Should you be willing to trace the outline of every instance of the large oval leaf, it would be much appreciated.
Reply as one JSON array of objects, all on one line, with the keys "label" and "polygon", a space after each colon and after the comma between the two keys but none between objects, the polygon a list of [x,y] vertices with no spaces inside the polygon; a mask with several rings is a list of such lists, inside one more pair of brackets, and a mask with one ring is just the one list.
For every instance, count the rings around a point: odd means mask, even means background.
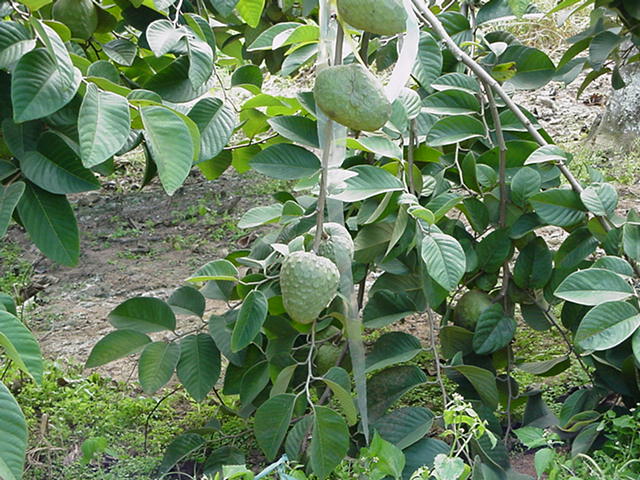
[{"label": "large oval leaf", "polygon": [[640,312],[630,303],[615,301],[598,305],[589,311],[582,320],[575,335],[575,342],[582,348],[586,350],[606,350],[617,346],[631,336],[640,326]]},{"label": "large oval leaf", "polygon": [[371,428],[376,431],[386,440],[392,443],[401,449],[405,449],[425,436],[429,431],[433,423],[434,415],[429,409],[421,407],[404,407],[393,411],[385,415],[372,425]]},{"label": "large oval leaf", "polygon": [[124,329],[111,332],[97,342],[90,354],[85,366],[87,368],[91,368],[103,365],[112,361],[122,358],[138,351],[144,346],[152,340],[146,335],[137,331]]},{"label": "large oval leaf", "polygon": [[53,260],[63,265],[72,266],[76,265],[79,257],[79,235],[76,220],[70,205],[65,196],[52,194],[28,182],[17,208],[21,220],[31,239],[44,254]]},{"label": "large oval leaf", "polygon": [[26,53],[18,62],[12,75],[11,94],[14,120],[18,123],[44,117],[53,113],[67,104],[74,96],[79,86],[82,76],[79,70],[74,67],[70,63],[58,62],[44,47]]},{"label": "large oval leaf", "polygon": [[484,310],[479,317],[473,337],[473,347],[476,354],[481,355],[487,355],[495,352],[507,346],[513,338],[516,327],[516,323],[514,319],[504,314],[502,307],[498,304],[495,304]]},{"label": "large oval leaf", "polygon": [[417,386],[422,384],[427,381],[427,377],[421,369],[414,365],[393,366],[374,374],[367,382],[367,402],[370,422],[374,423],[383,416],[388,408],[405,393]]},{"label": "large oval leaf", "polygon": [[76,193],[100,189],[100,184],[92,172],[83,166],[81,160],[60,135],[52,132],[44,132],[38,142],[38,150],[26,152],[20,160],[21,169],[26,178],[47,191],[56,194]]},{"label": "large oval leaf", "polygon": [[285,437],[290,424],[297,396],[290,394],[280,394],[271,398],[261,405],[256,412],[254,426],[255,435],[258,444],[265,454],[268,460],[271,461],[275,458],[280,448]]},{"label": "large oval leaf", "polygon": [[3,20],[0,24],[0,69],[8,69],[26,53],[34,48],[36,43],[35,39],[31,38],[31,34],[22,24],[8,20]]},{"label": "large oval leaf", "polygon": [[299,146],[288,144],[277,144],[266,148],[256,155],[250,162],[251,167],[260,173],[270,177],[278,179],[291,180],[309,177],[319,170],[320,166],[320,161],[316,155],[304,148]]},{"label": "large oval leaf", "polygon": [[309,450],[311,470],[321,479],[326,478],[342,460],[347,453],[349,446],[349,434],[347,426],[342,416],[327,407],[315,406],[314,411],[312,434]]},{"label": "large oval leaf", "polygon": [[585,270],[575,272],[567,277],[558,287],[554,293],[555,296],[571,302],[583,305],[598,305],[605,302],[624,300],[630,297],[634,294],[633,288],[619,275],[611,271],[598,268],[592,268]]},{"label": "large oval leaf", "polygon": [[267,299],[261,291],[257,290],[252,290],[244,300],[239,312],[238,317],[233,332],[231,340],[231,348],[233,352],[237,352],[247,347],[257,336],[266,318],[268,311],[268,304]]},{"label": "large oval leaf", "polygon": [[465,272],[466,264],[466,259],[464,251],[456,239],[448,235],[440,233],[433,233],[423,238],[421,252],[422,258],[425,263],[427,272],[433,280],[448,291],[452,291],[458,284]]},{"label": "large oval leaf", "polygon": [[196,151],[193,144],[193,139],[188,126],[179,115],[164,107],[156,106],[150,106],[141,108],[141,117],[145,128],[144,135],[151,155],[157,167],[160,180],[166,192],[171,195],[181,186],[188,175],[193,164]]},{"label": "large oval leaf", "polygon": [[384,169],[368,165],[352,167],[348,172],[354,172],[358,174],[349,178],[345,181],[346,187],[343,191],[336,195],[332,195],[333,198],[346,202],[353,202],[363,200],[379,194],[394,191],[402,190],[403,186],[402,181]]},{"label": "large oval leaf", "polygon": [[235,113],[219,99],[213,98],[206,98],[199,101],[190,111],[188,115],[195,123],[198,127],[201,137],[200,162],[211,159],[218,155],[229,141],[236,125]]},{"label": "large oval leaf", "polygon": [[457,365],[455,366],[447,367],[460,373],[469,381],[485,404],[492,409],[498,408],[499,395],[494,374],[490,371],[473,365]]},{"label": "large oval leaf", "polygon": [[140,383],[144,392],[151,395],[164,386],[171,378],[180,358],[180,345],[173,343],[168,343],[159,341],[148,344],[143,351],[140,357],[138,365],[138,374]]},{"label": "large oval leaf", "polygon": [[585,209],[578,194],[569,189],[550,189],[532,196],[529,200],[534,209],[536,214],[546,222],[552,225],[567,227],[580,223],[585,217]]},{"label": "large oval leaf", "polygon": [[7,480],[21,480],[23,472],[25,452],[27,445],[27,426],[22,411],[11,393],[4,384],[0,381],[0,478]]},{"label": "large oval leaf", "polygon": [[161,463],[159,469],[163,473],[168,472],[172,467],[182,459],[191,454],[200,448],[205,444],[205,439],[200,435],[196,433],[186,433],[178,436],[173,439],[166,449]]},{"label": "large oval leaf", "polygon": [[108,318],[110,323],[115,327],[119,329],[127,329],[134,330],[141,333],[146,333],[167,330],[175,330],[176,326],[176,321],[175,316],[169,305],[159,299],[148,297],[134,297],[122,303],[109,313]]},{"label": "large oval leaf", "polygon": [[371,351],[366,357],[366,372],[371,372],[398,363],[409,361],[422,351],[422,347],[419,338],[404,332],[389,332],[382,335],[375,343]]},{"label": "large oval leaf", "polygon": [[22,182],[17,182],[7,186],[0,185],[0,239],[5,235],[12,217],[13,212],[19,201],[25,189],[25,184]]},{"label": "large oval leaf", "polygon": [[79,141],[82,161],[85,167],[90,168],[103,162],[118,152],[127,141],[130,129],[130,117],[128,101],[123,97],[114,93],[99,91],[93,84],[89,84],[79,111],[78,124]]},{"label": "large oval leaf", "polygon": [[220,353],[215,343],[210,335],[204,334],[198,334],[196,335],[189,335],[182,340],[180,345],[181,349],[180,359],[176,369],[177,375],[187,391],[196,401],[200,402],[205,399],[207,395],[211,390],[220,376],[221,366],[221,360]]},{"label": "large oval leaf", "polygon": [[437,121],[431,128],[427,137],[427,143],[433,147],[458,143],[473,138],[484,137],[486,133],[484,125],[474,117],[465,115],[455,115],[443,118]]},{"label": "large oval leaf", "polygon": [[418,57],[413,69],[413,75],[421,86],[428,91],[431,87],[431,83],[440,76],[442,69],[442,65],[443,61],[442,54],[440,47],[434,38],[428,32],[422,32],[420,37]]}]

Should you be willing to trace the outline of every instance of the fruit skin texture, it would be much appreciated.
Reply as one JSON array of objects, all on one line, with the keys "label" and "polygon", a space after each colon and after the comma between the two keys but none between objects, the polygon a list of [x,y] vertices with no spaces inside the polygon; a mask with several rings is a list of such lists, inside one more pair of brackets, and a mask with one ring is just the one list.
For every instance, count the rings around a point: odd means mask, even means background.
[{"label": "fruit skin texture", "polygon": [[304,324],[309,324],[316,320],[320,314],[333,299],[337,293],[340,276],[338,269],[329,259],[308,252],[298,251],[291,254],[284,260],[280,273],[280,283],[284,307],[291,318],[297,322]]},{"label": "fruit skin texture", "polygon": [[456,306],[454,312],[454,324],[455,324],[469,330],[473,331],[482,312],[487,308],[492,305],[492,299],[487,293],[474,289],[466,293],[461,297]]},{"label": "fruit skin texture", "polygon": [[382,86],[375,76],[359,64],[351,64],[325,68],[317,74],[314,90],[314,95],[316,103],[329,118],[356,131],[374,131],[379,129],[389,120],[391,113],[391,104],[384,94]]},{"label": "fruit skin texture", "polygon": [[[318,254],[323,257],[330,259],[338,268],[341,272],[347,268],[351,268],[351,263],[353,259],[355,247],[352,239],[346,228],[342,224],[331,222],[323,224],[323,237],[319,245]],[[315,226],[309,233],[315,235],[316,229]]]},{"label": "fruit skin texture", "polygon": [[98,13],[96,8],[91,0],[57,0],[52,9],[53,18],[65,24],[70,30],[74,38],[78,38],[86,40],[90,38],[96,30],[98,25]]},{"label": "fruit skin texture", "polygon": [[355,28],[363,30],[371,33],[383,35],[394,35],[406,31],[406,24],[407,14],[401,2],[397,0],[337,0],[338,11],[342,19]]}]

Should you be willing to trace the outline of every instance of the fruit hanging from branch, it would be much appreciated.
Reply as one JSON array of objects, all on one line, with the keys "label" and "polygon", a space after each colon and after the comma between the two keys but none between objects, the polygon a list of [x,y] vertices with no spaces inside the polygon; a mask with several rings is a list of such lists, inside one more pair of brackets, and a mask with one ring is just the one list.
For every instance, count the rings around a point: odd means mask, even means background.
[{"label": "fruit hanging from branch", "polygon": [[[341,224],[333,222],[328,222],[323,224],[323,234],[319,245],[318,254],[323,257],[327,258],[333,262],[341,272],[345,268],[351,268],[351,263],[353,259],[355,246],[352,239],[347,229]],[[315,226],[309,233],[315,235],[316,229]]]},{"label": "fruit hanging from branch", "polygon": [[382,35],[395,35],[406,31],[406,24],[407,14],[401,2],[397,0],[338,0],[337,5],[339,14],[342,20],[354,27],[370,33]]},{"label": "fruit hanging from branch", "polygon": [[482,291],[474,289],[464,294],[458,301],[454,311],[454,322],[455,324],[471,331],[475,330],[478,319],[484,310],[492,305],[492,299],[488,294]]},{"label": "fruit hanging from branch", "polygon": [[374,131],[379,129],[389,120],[391,113],[391,104],[385,95],[381,84],[375,76],[360,64],[351,64],[338,66],[328,67],[318,73],[314,89],[314,97],[317,104],[324,113],[331,119],[356,131]]},{"label": "fruit hanging from branch", "polygon": [[280,274],[280,283],[284,307],[291,318],[297,322],[304,324],[309,324],[315,321],[321,313],[334,298],[338,289],[340,274],[335,264],[327,258],[308,252],[298,251],[289,255],[283,262]]}]

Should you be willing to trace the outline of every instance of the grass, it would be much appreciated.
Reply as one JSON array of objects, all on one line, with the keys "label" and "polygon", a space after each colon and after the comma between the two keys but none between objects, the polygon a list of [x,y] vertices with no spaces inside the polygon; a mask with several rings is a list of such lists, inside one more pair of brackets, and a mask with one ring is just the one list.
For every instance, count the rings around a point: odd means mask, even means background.
[{"label": "grass", "polygon": [[0,245],[0,292],[4,292],[15,297],[20,301],[21,300],[21,291],[29,285],[33,273],[33,267],[30,262],[25,259],[23,249],[16,243],[12,242],[5,237]]}]

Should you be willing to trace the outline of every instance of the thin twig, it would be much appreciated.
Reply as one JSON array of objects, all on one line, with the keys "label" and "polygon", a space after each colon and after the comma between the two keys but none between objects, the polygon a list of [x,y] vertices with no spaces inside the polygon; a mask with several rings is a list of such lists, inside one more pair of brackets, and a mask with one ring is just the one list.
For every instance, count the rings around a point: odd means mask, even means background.
[{"label": "thin twig", "polygon": [[415,190],[414,173],[414,151],[416,143],[416,139],[415,132],[416,123],[415,119],[412,119],[409,124],[409,134],[408,157],[408,170],[409,190],[411,194],[416,194]]},{"label": "thin twig", "polygon": [[177,387],[160,399],[148,415],[145,421],[144,432],[144,440],[143,451],[147,454],[148,432],[149,423],[152,416],[162,403],[167,399],[178,391],[182,387],[178,386]]}]

